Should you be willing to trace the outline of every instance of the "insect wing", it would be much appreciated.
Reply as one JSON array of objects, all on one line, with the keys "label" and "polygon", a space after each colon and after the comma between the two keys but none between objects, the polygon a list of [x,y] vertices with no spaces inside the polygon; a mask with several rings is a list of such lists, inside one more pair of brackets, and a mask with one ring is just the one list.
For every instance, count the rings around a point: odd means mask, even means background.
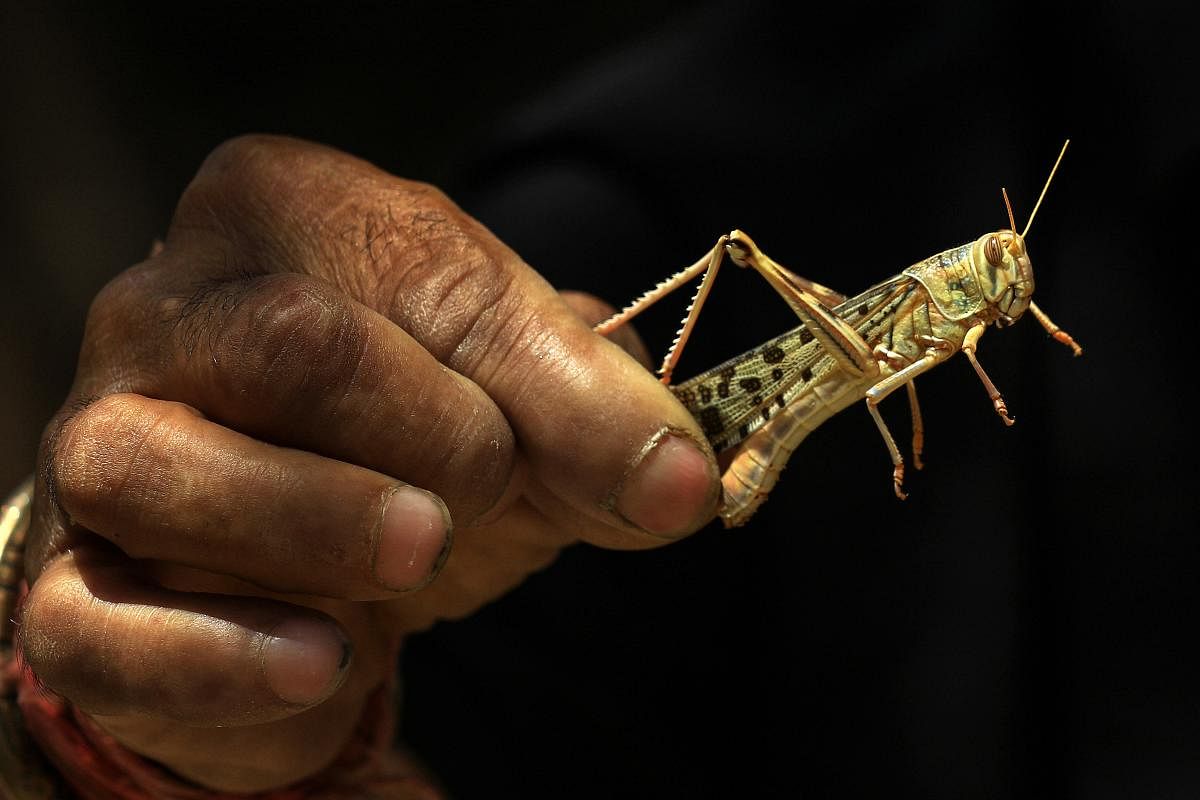
[{"label": "insect wing", "polygon": [[[700,424],[710,442],[718,452],[735,446],[759,428],[834,367],[835,362],[802,324],[758,347],[671,388]],[[871,340],[890,326],[895,311],[917,284],[911,277],[900,275],[879,284],[837,306],[833,311]]]},{"label": "insect wing", "polygon": [[698,421],[715,450],[720,451],[736,445],[786,405],[791,389],[806,376],[811,379],[814,366],[826,354],[803,325],[777,337],[758,347],[673,387],[673,392]]},{"label": "insect wing", "polygon": [[855,328],[856,332],[867,342],[875,343],[885,338],[893,323],[896,312],[921,284],[909,275],[901,274],[884,281],[849,299],[833,309],[836,314]]}]

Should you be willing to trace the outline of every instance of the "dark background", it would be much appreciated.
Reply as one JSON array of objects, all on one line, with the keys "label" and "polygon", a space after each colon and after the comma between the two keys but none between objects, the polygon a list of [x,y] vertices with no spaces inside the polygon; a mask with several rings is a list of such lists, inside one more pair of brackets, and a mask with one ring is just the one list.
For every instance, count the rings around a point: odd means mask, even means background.
[{"label": "dark background", "polygon": [[[1200,602],[1193,395],[1184,378],[1193,370],[1197,67],[1183,4],[924,3],[790,10],[790,4],[657,2],[544,4],[218,3],[171,11],[127,3],[6,5],[0,38],[3,317],[0,321],[0,484],[15,484],[31,467],[40,428],[66,393],[89,299],[107,279],[143,256],[202,157],[227,136],[258,129],[326,141],[403,175],[439,183],[559,286],[588,289],[619,305],[696,257],[735,225],[796,272],[851,294],[927,255],[1007,224],[998,188],[1007,186],[1022,224],[1065,137],[1074,141],[1029,237],[1039,304],[1086,347],[1082,360],[1048,339],[1032,319],[983,339],[979,355],[1019,423],[1006,430],[962,357],[919,381],[927,429],[926,470],[909,474],[907,503],[891,496],[888,458],[865,411],[852,407],[805,441],[754,523],[734,533],[712,527],[680,545],[636,555],[579,548],[477,617],[411,640],[405,654],[405,737],[459,797],[918,796],[928,798],[1193,798],[1200,794],[1200,691],[1194,646]],[[782,303],[744,272],[725,272],[678,373],[682,378],[794,324]],[[655,353],[667,345],[684,301],[641,326]],[[908,438],[903,399],[884,404],[899,439]]]}]

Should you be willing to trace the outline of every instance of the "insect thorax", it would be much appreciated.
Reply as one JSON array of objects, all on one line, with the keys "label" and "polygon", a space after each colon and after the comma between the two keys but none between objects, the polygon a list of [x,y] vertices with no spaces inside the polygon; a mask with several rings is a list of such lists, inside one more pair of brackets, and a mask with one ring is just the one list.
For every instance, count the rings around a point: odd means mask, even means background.
[{"label": "insect thorax", "polygon": [[971,255],[971,242],[931,256],[904,270],[903,274],[912,277],[922,284],[942,314],[949,320],[960,320],[982,311],[987,304],[977,278]]}]

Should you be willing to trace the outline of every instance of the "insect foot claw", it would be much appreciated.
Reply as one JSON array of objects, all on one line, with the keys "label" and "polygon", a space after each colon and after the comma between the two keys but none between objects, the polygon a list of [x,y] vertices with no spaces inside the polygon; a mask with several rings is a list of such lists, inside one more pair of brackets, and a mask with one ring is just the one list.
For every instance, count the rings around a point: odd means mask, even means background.
[{"label": "insect foot claw", "polygon": [[1071,348],[1075,357],[1081,356],[1083,352],[1082,348],[1069,334],[1061,330],[1053,332],[1052,337],[1058,342]]},{"label": "insect foot claw", "polygon": [[1016,421],[1010,417],[1009,417],[1006,405],[1002,398],[996,398],[994,401],[994,405],[996,412],[1000,415],[1006,426],[1012,426]]},{"label": "insect foot claw", "polygon": [[899,500],[903,500],[907,499],[907,495],[902,489],[904,474],[904,464],[898,464],[894,466],[893,477],[894,491]]}]

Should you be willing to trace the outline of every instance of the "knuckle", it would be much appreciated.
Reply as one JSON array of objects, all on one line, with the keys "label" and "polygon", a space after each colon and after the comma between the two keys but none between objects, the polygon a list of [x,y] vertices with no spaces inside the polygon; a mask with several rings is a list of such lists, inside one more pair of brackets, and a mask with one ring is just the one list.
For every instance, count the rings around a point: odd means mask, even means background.
[{"label": "knuckle", "polygon": [[404,178],[397,185],[390,182],[385,191],[392,193],[399,187],[402,193],[404,206],[413,222],[422,224],[416,227],[428,229],[438,224],[447,222],[452,215],[461,214],[458,208],[444,191],[434,184],[419,180]]},{"label": "knuckle", "polygon": [[74,509],[92,505],[88,472],[90,465],[86,453],[81,451],[88,447],[88,432],[82,429],[80,423],[90,406],[88,401],[82,401],[63,410],[47,427],[43,434],[39,456],[39,460],[51,497],[56,505],[70,517]]},{"label": "knuckle", "polygon": [[253,396],[275,396],[305,403],[332,395],[352,384],[367,357],[371,336],[370,329],[341,297],[317,281],[297,275],[272,275],[252,280],[247,299],[234,307],[226,323],[216,327],[212,359],[225,368],[215,373],[231,383],[227,390]]},{"label": "knuckle", "polygon": [[400,318],[413,321],[422,331],[423,343],[439,360],[460,371],[470,366],[471,356],[491,341],[511,315],[508,301],[514,280],[512,265],[504,258],[483,248],[477,239],[461,229],[443,231],[419,241],[400,255],[400,263],[392,273],[397,276],[391,291],[393,307]]},{"label": "knuckle", "polygon": [[242,227],[243,221],[257,219],[270,212],[272,196],[290,196],[301,170],[297,169],[302,143],[282,137],[247,133],[230,139],[217,146],[204,160],[180,199],[172,225],[173,233],[183,229],[211,229],[229,237]]},{"label": "knuckle", "polygon": [[[488,403],[482,403],[465,388],[458,402],[444,404],[427,416],[421,430],[414,432],[415,440],[414,454],[420,474],[452,476],[455,484],[452,488],[437,487],[454,499],[456,507],[452,510],[464,521],[469,522],[495,505],[512,479],[516,456],[515,437],[505,418]],[[465,408],[473,408],[476,412],[467,414],[460,412]]]},{"label": "knuckle", "polygon": [[442,363],[486,386],[493,371],[523,364],[529,355],[539,360],[539,341],[556,336],[561,318],[546,318],[547,303],[555,293],[521,262],[518,256],[431,186],[428,196],[420,199],[399,222],[407,228],[406,246],[394,249],[383,272],[379,294],[388,298],[386,314],[416,334],[424,347]]},{"label": "knuckle", "polygon": [[63,582],[44,575],[32,585],[21,611],[20,633],[23,656],[40,681],[53,690],[71,699],[70,686],[77,674],[70,668],[77,660],[56,657],[70,641],[71,631],[64,628],[63,621],[75,618],[71,593],[64,591]]},{"label": "knuckle", "polygon": [[141,282],[134,270],[126,270],[111,279],[94,297],[89,307],[86,324],[88,328],[96,327],[127,317],[130,310],[137,307],[137,299],[140,293]]},{"label": "knuckle", "polygon": [[270,177],[286,171],[285,161],[292,148],[288,146],[289,140],[281,137],[258,134],[244,134],[226,140],[213,149],[201,164],[196,176],[196,181],[200,186],[208,185],[238,187],[257,184],[263,177]]},{"label": "knuckle", "polygon": [[212,172],[219,173],[238,168],[252,160],[258,155],[271,149],[278,141],[277,137],[252,133],[233,136],[217,145],[205,159],[200,168],[201,174]]},{"label": "knuckle", "polygon": [[164,448],[157,446],[155,439],[167,431],[176,429],[182,417],[191,413],[184,405],[172,404],[157,405],[154,410],[147,408],[147,401],[134,395],[112,394],[93,402],[64,420],[51,455],[54,490],[59,504],[70,517],[90,525],[112,518],[131,502],[134,486],[144,486],[167,468],[163,454]]},{"label": "knuckle", "polygon": [[92,300],[87,313],[80,360],[81,369],[92,377],[99,377],[105,368],[120,362],[120,369],[112,370],[128,378],[140,371],[152,371],[153,359],[148,357],[153,351],[157,337],[147,333],[158,329],[158,319],[154,316],[157,305],[155,298],[156,276],[153,269],[143,263],[118,274],[103,287]]},{"label": "knuckle", "polygon": [[454,204],[442,191],[433,185],[405,180],[388,182],[366,205],[356,205],[354,217],[358,221],[351,244],[368,258],[374,278],[371,295],[386,315],[419,334],[422,344],[439,360],[447,364],[464,342],[475,334],[486,332],[503,306],[521,266],[518,258],[486,229]]}]

